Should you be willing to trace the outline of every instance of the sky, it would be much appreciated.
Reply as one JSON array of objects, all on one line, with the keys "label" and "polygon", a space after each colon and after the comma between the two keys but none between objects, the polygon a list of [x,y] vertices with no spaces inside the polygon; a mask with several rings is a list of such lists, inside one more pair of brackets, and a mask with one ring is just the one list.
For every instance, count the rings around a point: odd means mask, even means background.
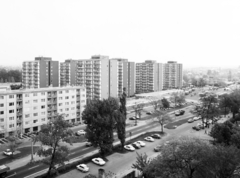
[{"label": "sky", "polygon": [[66,59],[89,59],[93,55],[106,55],[112,58],[125,58],[130,61],[139,62],[143,62],[146,60],[155,60],[161,63],[165,63],[170,60],[176,61],[183,64],[183,68],[200,67],[236,67],[240,66],[240,0],[226,0],[144,0],[34,0],[0,0],[0,66],[21,66],[23,61],[30,61],[39,56],[52,57],[52,60],[57,60],[62,62]]}]

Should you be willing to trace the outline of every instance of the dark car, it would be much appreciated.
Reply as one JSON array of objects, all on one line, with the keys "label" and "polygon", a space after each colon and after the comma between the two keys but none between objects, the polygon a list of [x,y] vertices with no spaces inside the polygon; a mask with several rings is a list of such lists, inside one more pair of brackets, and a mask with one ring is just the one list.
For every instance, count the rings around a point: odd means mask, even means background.
[{"label": "dark car", "polygon": [[138,149],[141,148],[141,145],[137,143],[133,143],[132,145],[133,147]]},{"label": "dark car", "polygon": [[134,116],[132,117],[130,117],[129,120],[136,120],[136,117]]},{"label": "dark car", "polygon": [[162,146],[163,145],[156,145],[158,146],[154,147],[154,151],[157,152],[159,152],[161,150]]},{"label": "dark car", "polygon": [[161,136],[158,134],[155,134],[151,135],[152,138],[161,139]]},{"label": "dark car", "polygon": [[180,115],[184,115],[185,111],[183,110],[178,111],[180,112]]}]

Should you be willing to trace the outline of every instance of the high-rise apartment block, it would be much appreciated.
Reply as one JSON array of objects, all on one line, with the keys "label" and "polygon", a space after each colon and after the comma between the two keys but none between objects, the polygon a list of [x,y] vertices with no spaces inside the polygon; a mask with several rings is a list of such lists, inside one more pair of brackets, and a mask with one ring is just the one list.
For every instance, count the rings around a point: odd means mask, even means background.
[{"label": "high-rise apartment block", "polygon": [[163,68],[162,70],[163,65],[160,63],[156,63],[156,61],[152,60],[147,60],[143,63],[136,63],[136,93],[145,93],[157,91],[161,91],[162,90],[163,82]]},{"label": "high-rise apartment block", "polygon": [[78,61],[74,60],[68,59],[70,60],[65,60],[65,62],[60,63],[60,84],[61,86],[74,85],[74,86],[77,85],[77,62]]},{"label": "high-rise apartment block", "polygon": [[56,118],[57,114],[64,114],[66,120],[72,123],[77,122],[82,122],[82,113],[86,104],[86,92],[85,88],[77,86],[71,87],[70,85],[65,87],[54,87],[35,89],[11,90],[0,91],[0,138],[15,134],[16,132],[21,133],[26,133],[34,131],[39,131],[42,124],[45,124],[52,119]]},{"label": "high-rise apartment block", "polygon": [[27,61],[23,62],[22,71],[22,84],[23,88],[42,88],[49,87],[50,85],[54,87],[58,87],[59,85],[60,80],[59,77],[59,62],[57,61],[52,61],[52,59],[51,58],[43,57],[37,57],[36,56],[35,61]]},{"label": "high-rise apartment block", "polygon": [[181,88],[182,86],[183,79],[182,68],[182,64],[180,64],[175,61],[168,61],[168,63],[164,64],[163,69],[163,76],[164,80],[163,87],[164,89]]}]

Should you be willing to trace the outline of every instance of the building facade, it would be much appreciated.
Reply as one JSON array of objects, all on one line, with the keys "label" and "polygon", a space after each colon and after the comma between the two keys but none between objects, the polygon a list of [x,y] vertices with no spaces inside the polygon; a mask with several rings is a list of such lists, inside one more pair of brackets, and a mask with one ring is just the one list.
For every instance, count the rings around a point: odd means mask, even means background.
[{"label": "building facade", "polygon": [[146,93],[150,92],[161,91],[163,88],[163,65],[160,63],[156,63],[156,61],[152,60],[147,60],[143,63],[136,63],[136,93]]},{"label": "building facade", "polygon": [[0,138],[4,137],[18,133],[26,133],[40,130],[41,125],[45,124],[52,119],[56,118],[57,114],[64,114],[66,120],[71,123],[78,122],[82,122],[82,113],[86,104],[86,92],[85,88],[77,86],[71,87],[70,85],[65,87],[53,87],[34,89],[10,90],[0,91]]},{"label": "building facade", "polygon": [[47,57],[37,57],[36,56],[35,61],[27,61],[23,62],[22,71],[22,87],[25,88],[42,88],[49,87],[50,85],[54,87],[59,87],[60,78],[59,75],[59,62],[57,61],[52,61],[52,59]]},{"label": "building facade", "polygon": [[182,88],[183,83],[183,79],[182,64],[180,64],[175,61],[168,61],[168,63],[164,64],[163,71],[163,75],[164,81],[163,88],[166,89],[178,88]]},{"label": "building facade", "polygon": [[65,60],[65,62],[61,63],[60,64],[60,86],[64,86],[71,85],[76,86],[77,84],[77,61],[75,60],[68,59],[70,60]]}]

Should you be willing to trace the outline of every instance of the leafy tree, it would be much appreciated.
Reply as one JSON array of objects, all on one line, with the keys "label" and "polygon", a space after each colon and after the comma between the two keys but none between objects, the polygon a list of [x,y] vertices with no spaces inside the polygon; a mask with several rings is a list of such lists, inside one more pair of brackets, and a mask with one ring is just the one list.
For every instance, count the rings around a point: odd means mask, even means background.
[{"label": "leafy tree", "polygon": [[179,97],[177,92],[173,92],[170,97],[170,101],[174,103],[175,105],[176,108],[177,102]]},{"label": "leafy tree", "polygon": [[116,124],[116,120],[119,116],[119,104],[117,99],[113,98],[110,97],[110,98],[102,100],[93,100],[88,103],[85,109],[82,114],[82,117],[85,122],[87,126],[86,131],[87,132],[86,136],[89,142],[90,142],[94,145],[92,146],[98,147],[101,155],[104,156],[107,152],[111,152],[112,150],[112,145],[114,140],[113,133]]},{"label": "leafy tree", "polygon": [[231,104],[231,111],[233,115],[233,118],[235,118],[235,115],[239,112],[240,100],[240,90],[238,89],[236,90],[235,90],[230,94],[231,100],[232,101]]},{"label": "leafy tree", "polygon": [[145,105],[144,103],[137,103],[139,104],[135,103],[135,105],[131,107],[134,109],[136,118],[136,125],[137,123],[138,118],[141,119],[141,117],[142,111]]},{"label": "leafy tree", "polygon": [[219,106],[220,108],[224,109],[224,113],[225,117],[227,113],[228,115],[228,111],[231,109],[232,101],[232,100],[230,96],[231,95],[225,94],[223,95],[222,95],[220,99]]},{"label": "leafy tree", "polygon": [[182,92],[173,92],[170,97],[170,101],[171,101],[175,104],[175,108],[178,103],[178,105],[182,105],[185,101],[185,94]]},{"label": "leafy tree", "polygon": [[0,83],[4,83],[4,81],[2,77],[0,80]]},{"label": "leafy tree", "polygon": [[181,91],[178,95],[177,103],[181,106],[184,102],[185,104],[185,94],[182,92]]},{"label": "leafy tree", "polygon": [[233,145],[237,147],[239,150],[240,148],[240,131],[237,132],[231,135],[231,142],[230,140],[231,144],[232,145]]},{"label": "leafy tree", "polygon": [[148,176],[144,171],[146,167],[150,164],[151,160],[152,159],[149,159],[146,153],[142,154],[140,154],[137,152],[136,151],[137,156],[136,159],[137,159],[136,161],[132,166],[133,169],[137,169],[138,170],[142,173],[144,177],[148,177]]},{"label": "leafy tree", "polygon": [[69,139],[72,134],[72,130],[68,128],[70,126],[68,122],[64,120],[64,116],[62,115],[57,115],[56,119],[55,119],[48,123],[41,126],[41,130],[37,136],[35,138],[35,142],[39,141],[40,142],[41,142],[43,146],[47,146],[47,149],[43,147],[37,152],[38,155],[45,158],[42,162],[48,165],[49,165],[47,176],[49,176],[51,172],[55,167],[57,165],[64,165],[64,162],[68,160],[68,158],[69,150],[67,146],[60,146],[59,144],[61,141],[66,142],[71,144],[70,139]]},{"label": "leafy tree", "polygon": [[20,145],[22,143],[18,138],[13,136],[9,136],[8,139],[9,142],[8,147],[13,154],[12,155],[13,157],[14,153]]},{"label": "leafy tree", "polygon": [[165,98],[164,97],[161,101],[164,108],[169,108],[170,106],[170,105],[169,101]]}]

